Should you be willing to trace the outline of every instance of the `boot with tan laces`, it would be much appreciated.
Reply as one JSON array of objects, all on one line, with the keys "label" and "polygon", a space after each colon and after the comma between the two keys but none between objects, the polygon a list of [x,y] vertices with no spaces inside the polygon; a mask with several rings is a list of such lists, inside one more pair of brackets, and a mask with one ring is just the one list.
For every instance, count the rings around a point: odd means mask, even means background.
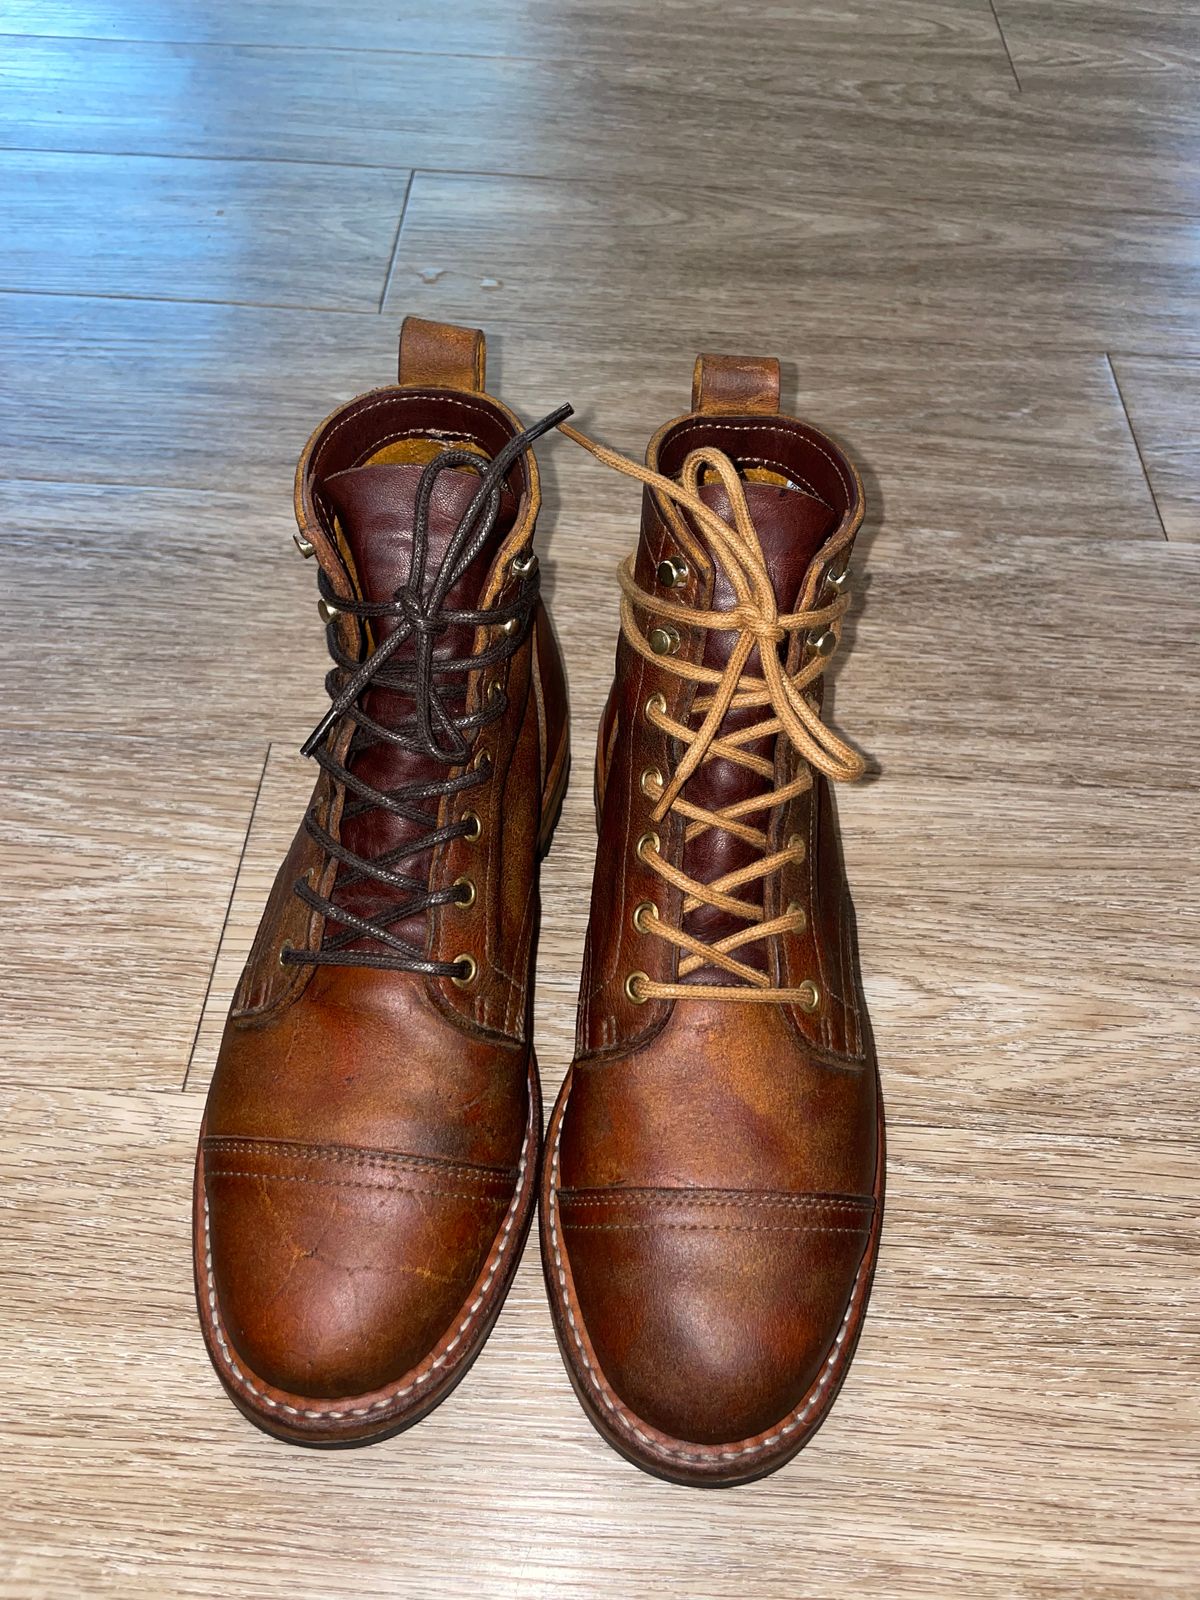
[{"label": "boot with tan laces", "polygon": [[598,1431],[636,1464],[663,1477],[704,1485],[735,1484],[773,1471],[803,1446],[823,1420],[847,1370],[862,1324],[880,1237],[884,1174],[882,1105],[830,785],[862,775],[864,761],[821,720],[821,684],[847,608],[847,559],[864,510],[859,476],[838,446],[808,424],[780,414],[777,362],[704,356],[697,364],[693,409],[654,436],[643,468],[562,427],[598,459],[645,484],[639,549],[621,568],[622,620],[615,679],[600,730],[596,783],[600,837],[579,1008],[577,1052],[549,1125],[542,1191],[542,1253],[558,1337],[573,1384]]},{"label": "boot with tan laces", "polygon": [[315,556],[332,668],[326,683],[333,703],[304,748],[319,768],[311,804],[275,882],[228,1018],[201,1132],[195,1179],[195,1264],[200,1319],[213,1363],[232,1400],[258,1425],[291,1441],[316,1445],[362,1444],[411,1425],[449,1393],[481,1348],[510,1284],[535,1203],[542,1106],[531,1036],[532,975],[539,917],[538,872],[567,783],[568,733],[563,667],[540,595],[532,541],[540,497],[532,442],[571,409],[567,406],[529,430],[484,390],[483,334],[408,318],[401,333],[399,384],[358,396],[319,425],[300,459],[295,494],[302,552]]}]

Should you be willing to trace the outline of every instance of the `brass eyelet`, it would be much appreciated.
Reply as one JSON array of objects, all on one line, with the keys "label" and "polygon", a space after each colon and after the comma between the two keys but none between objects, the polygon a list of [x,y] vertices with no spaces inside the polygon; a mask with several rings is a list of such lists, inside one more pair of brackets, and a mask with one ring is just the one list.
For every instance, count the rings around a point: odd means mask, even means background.
[{"label": "brass eyelet", "polygon": [[315,556],[315,545],[300,533],[296,532],[292,537],[297,549],[306,560]]},{"label": "brass eyelet", "polygon": [[650,648],[656,655],[674,655],[679,651],[682,641],[678,629],[668,624],[658,624],[651,628],[647,637]]},{"label": "brass eyelet", "polygon": [[663,775],[657,767],[651,766],[643,770],[640,780],[640,787],[643,794],[650,798],[657,798],[662,792],[664,785]]},{"label": "brass eyelet", "polygon": [[500,625],[501,631],[505,636],[511,636],[517,632],[520,626],[520,619],[517,617],[511,617]]},{"label": "brass eyelet", "polygon": [[788,836],[785,847],[789,851],[795,851],[799,853],[799,859],[803,859],[806,852],[806,840],[800,833],[793,833]]},{"label": "brass eyelet", "polygon": [[824,657],[831,655],[837,644],[836,636],[829,628],[808,634],[808,643],[815,653]]},{"label": "brass eyelet", "polygon": [[326,626],[330,625],[340,614],[336,607],[332,606],[322,598],[318,600],[317,607],[319,617]]},{"label": "brass eyelet", "polygon": [[468,770],[478,770],[482,768],[489,758],[487,753],[484,749],[479,749],[474,753],[468,766]]},{"label": "brass eyelet", "polygon": [[804,980],[798,987],[801,997],[798,1001],[801,1010],[810,1013],[817,1011],[821,1001],[820,991],[816,983],[811,980]]},{"label": "brass eyelet", "polygon": [[458,896],[453,903],[464,909],[472,906],[475,902],[477,896],[475,883],[469,878],[462,876],[454,880],[452,887],[465,889],[465,894]]},{"label": "brass eyelet", "polygon": [[664,694],[657,692],[649,697],[645,705],[645,714],[649,720],[650,711],[655,711],[660,715],[665,716],[667,712],[667,704]]},{"label": "brass eyelet", "polygon": [[685,561],[677,557],[666,557],[657,564],[656,577],[658,584],[667,588],[678,588],[686,584],[689,576],[689,568]]},{"label": "brass eyelet", "polygon": [[644,933],[648,931],[644,923],[647,918],[658,920],[658,910],[652,901],[642,901],[635,907],[632,918],[634,928],[639,932]]},{"label": "brass eyelet", "polygon": [[525,576],[532,572],[537,564],[537,555],[530,549],[524,554],[513,558],[511,565],[512,572],[518,576]]},{"label": "brass eyelet", "polygon": [[638,992],[637,985],[641,982],[649,982],[648,974],[640,971],[629,973],[624,986],[626,996],[633,1003],[639,1005],[647,1003],[649,997]]},{"label": "brass eyelet", "polygon": [[453,964],[463,969],[460,976],[452,976],[451,981],[455,986],[465,989],[473,983],[477,975],[478,970],[476,961],[470,954],[464,953],[456,957]]},{"label": "brass eyelet", "polygon": [[281,968],[285,968],[289,964],[284,959],[286,955],[292,953],[292,946],[290,941],[284,941],[282,944],[278,953],[278,963]]},{"label": "brass eyelet", "polygon": [[495,703],[504,693],[504,688],[502,683],[498,680],[492,680],[487,687],[484,696],[486,704],[490,705]]},{"label": "brass eyelet", "polygon": [[832,588],[839,593],[844,590],[849,580],[849,569],[848,564],[838,572],[826,572],[824,581]]},{"label": "brass eyelet", "polygon": [[469,830],[461,836],[470,843],[478,840],[482,832],[482,823],[477,813],[473,811],[465,811],[461,820],[470,825]]},{"label": "brass eyelet", "polygon": [[646,861],[645,851],[651,847],[655,853],[660,853],[661,843],[659,834],[653,830],[649,830],[641,835],[636,846],[636,854],[641,860]]},{"label": "brass eyelet", "polygon": [[793,899],[788,901],[786,911],[787,915],[800,918],[796,931],[803,931],[807,924],[807,916],[805,908],[799,900]]}]

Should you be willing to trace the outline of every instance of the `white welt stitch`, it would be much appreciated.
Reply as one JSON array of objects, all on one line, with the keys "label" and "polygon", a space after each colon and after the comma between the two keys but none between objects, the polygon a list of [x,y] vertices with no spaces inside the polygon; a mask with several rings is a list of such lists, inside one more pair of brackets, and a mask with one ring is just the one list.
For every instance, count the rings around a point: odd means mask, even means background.
[{"label": "white welt stitch", "polygon": [[698,1463],[737,1459],[765,1452],[801,1425],[815,1406],[833,1374],[850,1318],[856,1306],[860,1287],[871,1256],[870,1248],[865,1250],[832,1351],[810,1396],[802,1408],[798,1408],[775,1434],[731,1450],[706,1449],[690,1450],[676,1448],[650,1438],[637,1427],[631,1415],[610,1397],[589,1358],[566,1295],[565,1265],[560,1245],[557,1222],[557,1200],[561,1134],[566,1114],[559,1114],[551,1158],[549,1186],[549,1225],[551,1244],[569,1325],[591,1386],[599,1398],[621,1426],[649,1448],[661,1455]]},{"label": "white welt stitch", "polygon": [[475,1299],[455,1331],[454,1339],[430,1366],[402,1388],[392,1391],[363,1408],[336,1410],[299,1409],[285,1402],[274,1400],[240,1370],[225,1339],[221,1325],[212,1266],[212,1249],[207,1184],[202,1185],[204,1240],[207,1298],[213,1322],[213,1329],[223,1361],[237,1382],[270,1408],[283,1410],[290,1415],[322,1420],[341,1420],[347,1417],[362,1417],[393,1406],[431,1377],[468,1330],[484,1302],[507,1249],[520,1204],[530,1146],[537,1136],[534,1121],[534,1097],[531,1093],[528,1124],[518,1168],[515,1189],[492,1264]]}]

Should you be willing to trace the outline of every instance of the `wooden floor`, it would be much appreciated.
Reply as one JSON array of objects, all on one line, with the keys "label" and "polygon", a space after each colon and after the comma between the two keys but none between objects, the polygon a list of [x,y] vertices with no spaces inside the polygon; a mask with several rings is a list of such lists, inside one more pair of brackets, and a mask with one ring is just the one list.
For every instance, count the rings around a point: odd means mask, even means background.
[{"label": "wooden floor", "polygon": [[[1200,769],[1200,29],[1182,0],[861,0],[853,7],[708,0],[3,0],[0,4],[0,555],[5,573],[0,1188],[0,1591],[5,1595],[783,1600],[1200,1596],[1200,1272],[1197,1265],[1197,789]],[[695,350],[778,351],[795,406],[846,441],[870,488],[851,652],[837,676],[836,718],[880,763],[883,777],[840,797],[890,1119],[889,1212],[873,1305],[854,1369],[828,1426],[790,1468],[750,1488],[712,1496],[651,1481],[617,1459],[587,1425],[561,1368],[532,1248],[488,1349],[454,1397],[415,1431],[369,1451],[314,1455],[272,1443],[237,1417],[211,1373],[192,1311],[188,1221],[192,1150],[224,1012],[276,864],[312,781],[295,749],[321,710],[324,653],[312,572],[290,545],[290,471],[307,433],[332,405],[390,376],[403,312],[485,324],[495,389],[528,418],[568,398],[601,436],[631,452],[686,403]],[[577,773],[546,874],[537,1043],[549,1097],[567,1065],[594,847],[588,765],[617,630],[616,560],[631,546],[637,494],[562,441],[545,446],[544,564],[573,690]]]}]

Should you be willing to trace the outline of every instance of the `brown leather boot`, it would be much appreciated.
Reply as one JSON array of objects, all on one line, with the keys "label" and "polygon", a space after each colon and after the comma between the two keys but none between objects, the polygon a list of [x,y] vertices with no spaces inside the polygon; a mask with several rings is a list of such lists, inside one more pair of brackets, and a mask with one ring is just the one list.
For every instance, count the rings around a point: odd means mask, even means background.
[{"label": "brown leather boot", "polygon": [[800,420],[780,415],[777,362],[705,356],[697,364],[693,412],[665,426],[650,443],[644,469],[563,429],[600,459],[646,484],[640,546],[620,572],[624,596],[614,684],[601,725],[597,766],[599,844],[579,1009],[577,1052],[550,1125],[542,1197],[542,1253],[558,1337],[574,1385],[595,1427],[626,1457],[658,1476],[706,1486],[739,1483],[777,1469],[814,1434],[842,1382],[862,1324],[881,1232],[884,1162],[882,1107],[829,781],[859,776],[863,761],[820,720],[821,682],[847,609],[846,564],[864,506],[859,475],[833,442]]},{"label": "brown leather boot", "polygon": [[277,877],[229,1016],[201,1132],[195,1183],[196,1276],[201,1320],[214,1366],[234,1401],[252,1421],[287,1440],[320,1445],[365,1443],[414,1423],[448,1393],[480,1350],[510,1284],[533,1209],[541,1125],[540,1091],[530,1032],[531,986],[539,911],[537,864],[549,841],[568,778],[567,706],[562,661],[541,599],[531,541],[540,498],[531,442],[570,408],[526,432],[508,409],[485,394],[482,334],[408,318],[401,333],[399,386],[377,389],[338,409],[318,427],[301,456],[295,485],[300,549],[315,556],[333,666],[326,685],[334,703],[305,748],[321,768],[309,810]]}]

